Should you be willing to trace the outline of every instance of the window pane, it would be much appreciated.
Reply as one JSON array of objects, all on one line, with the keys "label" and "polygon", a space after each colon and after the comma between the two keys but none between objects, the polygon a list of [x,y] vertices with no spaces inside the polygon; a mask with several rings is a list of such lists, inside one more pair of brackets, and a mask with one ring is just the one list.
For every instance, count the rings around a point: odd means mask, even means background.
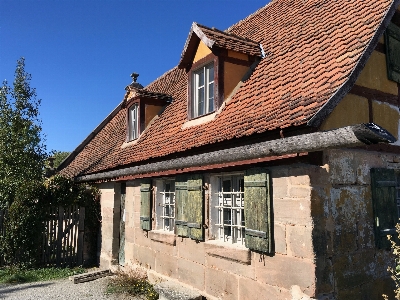
[{"label": "window pane", "polygon": [[217,219],[218,233],[217,231],[218,238],[225,242],[234,243],[244,243],[244,228],[245,223],[244,214],[244,201],[242,188],[243,182],[243,176],[239,175],[235,175],[233,176],[223,176],[219,177],[218,202],[216,206],[217,214]]},{"label": "window pane", "polygon": [[208,91],[208,108],[207,112],[211,112],[214,111],[214,84],[213,82],[209,84]]},{"label": "window pane", "polygon": [[199,87],[204,86],[204,70],[202,69],[197,73],[198,77],[198,85]]},{"label": "window pane", "polygon": [[208,71],[208,81],[209,83],[214,81],[214,69],[213,65],[210,65],[207,67]]},{"label": "window pane", "polygon": [[203,115],[205,113],[204,110],[204,85],[203,87],[198,89],[198,112],[197,116]]},{"label": "window pane", "polygon": [[130,108],[129,120],[130,118],[129,127],[129,139],[132,140],[137,138],[138,136],[138,105],[136,104]]}]

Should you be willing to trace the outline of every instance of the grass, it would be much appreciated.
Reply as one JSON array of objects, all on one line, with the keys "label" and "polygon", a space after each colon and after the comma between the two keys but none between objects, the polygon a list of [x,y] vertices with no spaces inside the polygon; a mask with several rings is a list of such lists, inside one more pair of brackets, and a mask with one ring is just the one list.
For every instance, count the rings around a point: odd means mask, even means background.
[{"label": "grass", "polygon": [[78,274],[84,273],[86,270],[82,268],[72,268],[74,269],[66,268],[50,268],[28,269],[22,269],[15,267],[5,267],[0,269],[0,283],[22,283],[40,281],[45,281],[63,278]]},{"label": "grass", "polygon": [[149,300],[154,300],[158,299],[158,293],[154,290],[153,285],[148,282],[147,277],[145,273],[135,270],[128,273],[119,273],[115,276],[110,279],[106,292],[109,294],[127,294],[133,296],[140,296],[144,297]]}]

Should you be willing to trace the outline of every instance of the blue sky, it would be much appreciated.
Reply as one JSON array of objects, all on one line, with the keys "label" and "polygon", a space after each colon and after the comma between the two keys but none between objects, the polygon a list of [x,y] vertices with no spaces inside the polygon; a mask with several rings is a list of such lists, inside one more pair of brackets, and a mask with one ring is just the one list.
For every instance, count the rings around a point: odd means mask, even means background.
[{"label": "blue sky", "polygon": [[7,79],[12,84],[17,59],[24,56],[26,65],[25,70],[32,75],[31,86],[36,88],[38,96],[42,101],[40,112],[48,150],[73,151],[105,117],[123,100],[125,86],[131,82],[130,73],[135,72],[140,74],[138,80],[144,87],[177,64],[193,21],[223,30],[267,4],[269,0],[137,0],[133,1],[117,0],[112,1],[100,0],[23,0],[0,0],[0,81]]}]

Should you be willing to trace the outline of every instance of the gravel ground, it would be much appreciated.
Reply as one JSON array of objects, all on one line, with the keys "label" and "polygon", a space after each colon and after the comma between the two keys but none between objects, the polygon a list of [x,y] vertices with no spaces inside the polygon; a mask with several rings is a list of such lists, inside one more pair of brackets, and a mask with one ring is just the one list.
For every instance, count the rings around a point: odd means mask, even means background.
[{"label": "gravel ground", "polygon": [[105,295],[105,289],[109,278],[105,277],[96,280],[83,283],[75,284],[67,279],[52,281],[27,283],[23,284],[0,284],[0,299],[15,300],[37,300],[41,299],[46,300],[60,299],[67,300],[72,300],[83,299],[88,300],[92,299],[101,300],[107,299],[108,300],[116,300],[114,299],[123,300],[135,300],[140,298],[129,297],[121,295]]}]

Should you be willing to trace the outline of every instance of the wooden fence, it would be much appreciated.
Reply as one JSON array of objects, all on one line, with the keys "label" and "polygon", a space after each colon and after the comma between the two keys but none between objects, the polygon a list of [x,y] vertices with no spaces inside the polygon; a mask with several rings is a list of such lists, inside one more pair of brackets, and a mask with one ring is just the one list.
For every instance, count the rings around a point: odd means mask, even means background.
[{"label": "wooden fence", "polygon": [[44,228],[42,250],[42,262],[44,266],[71,267],[83,265],[84,224],[85,211],[84,207],[73,206],[66,208],[61,207],[52,209],[49,215],[49,221],[45,224]]},{"label": "wooden fence", "polygon": [[[5,235],[5,231],[4,221],[6,217],[6,210],[4,210],[0,209],[0,237]],[[4,265],[4,253],[0,253],[0,266]]]},{"label": "wooden fence", "polygon": [[[51,208],[49,212],[48,221],[44,223],[42,236],[43,238],[41,249],[41,261],[43,266],[70,267],[79,266],[83,264],[84,241],[84,231],[85,207],[72,206],[65,208],[61,207],[55,208]],[[4,220],[6,216],[6,212],[0,210],[0,235],[3,235],[5,231],[4,224]],[[0,266],[4,261],[2,256],[0,253]]]}]

